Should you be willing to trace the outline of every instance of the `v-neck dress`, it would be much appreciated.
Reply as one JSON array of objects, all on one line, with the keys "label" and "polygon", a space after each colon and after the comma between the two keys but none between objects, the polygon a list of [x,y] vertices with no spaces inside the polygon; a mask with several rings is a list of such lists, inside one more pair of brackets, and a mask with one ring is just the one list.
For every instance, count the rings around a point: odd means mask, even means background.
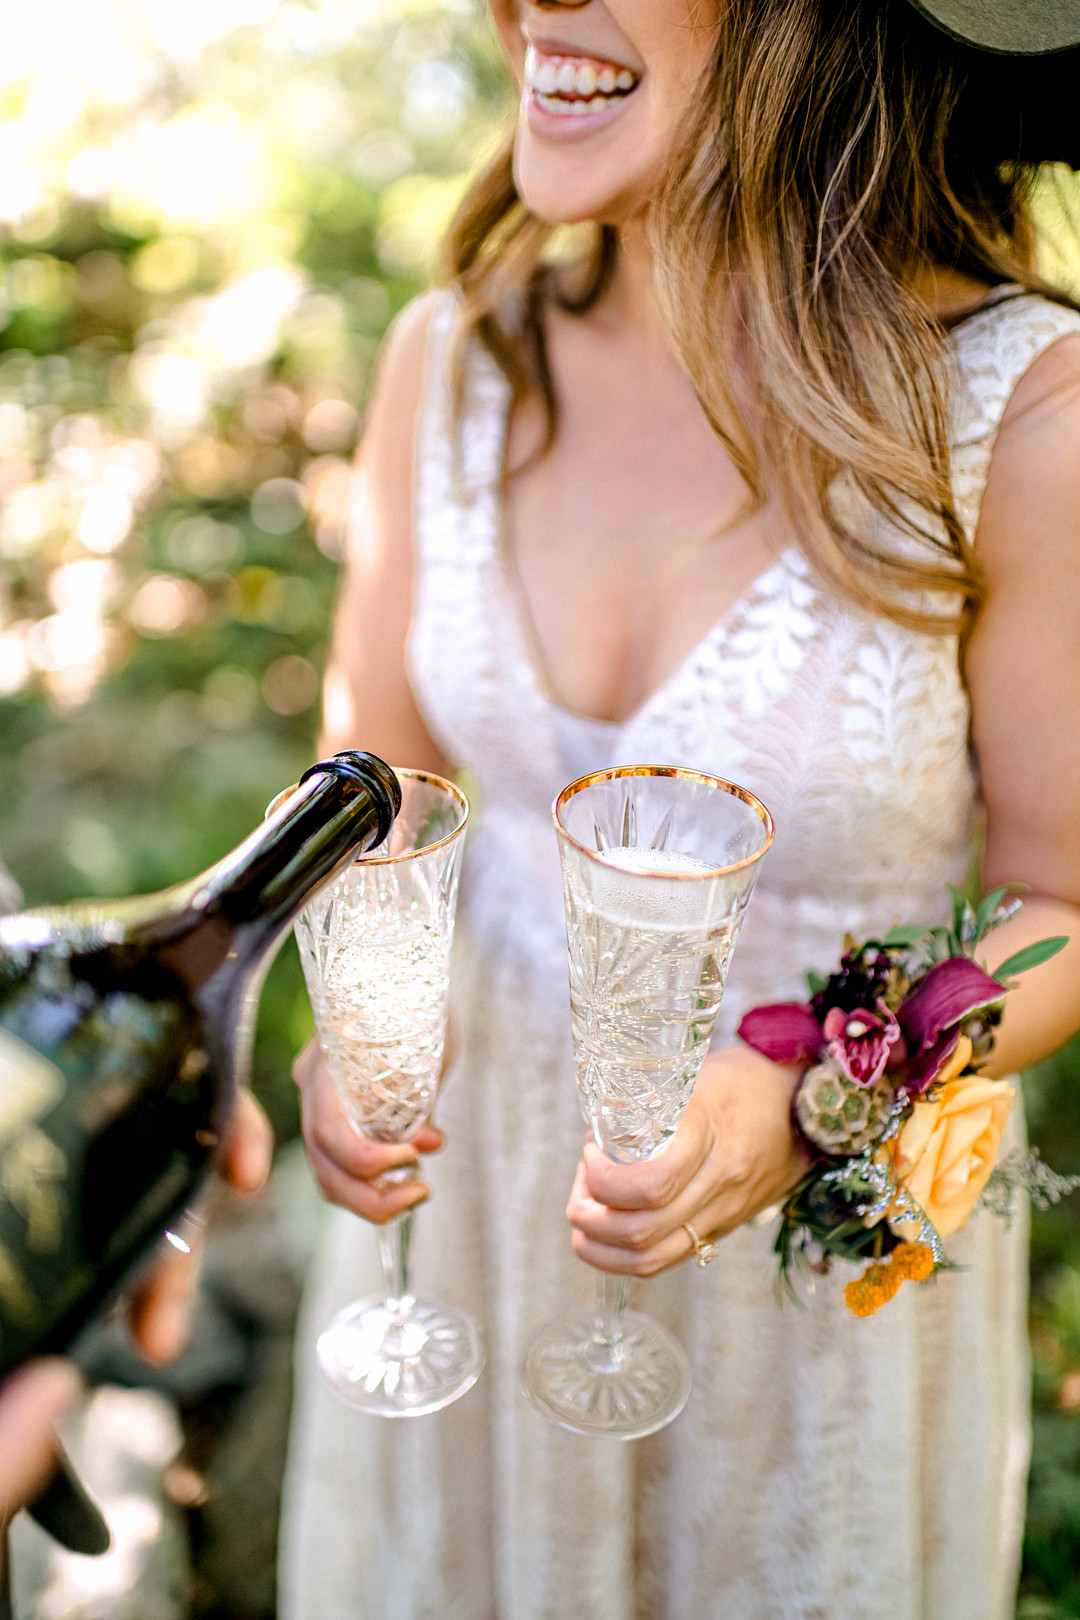
[{"label": "v-neck dress", "polygon": [[[979,802],[955,640],[918,635],[833,598],[794,549],[783,552],[627,723],[596,730],[558,713],[539,683],[499,548],[499,486],[508,402],[505,381],[481,352],[471,356],[460,454],[456,454],[446,356],[457,305],[445,294],[433,317],[415,466],[416,605],[408,652],[413,688],[433,738],[477,782],[478,818],[466,855],[454,968],[459,1051],[437,1107],[448,1145],[429,1165],[434,1197],[417,1218],[416,1284],[470,1309],[486,1331],[489,1363],[474,1390],[441,1414],[397,1423],[360,1416],[338,1405],[314,1372],[314,1335],[342,1304],[376,1287],[375,1240],[355,1217],[336,1209],[305,1305],[283,1539],[282,1620],[1005,1620],[1012,1612],[1028,1451],[1025,1227],[980,1215],[948,1245],[962,1269],[903,1292],[873,1320],[856,1320],[842,1304],[843,1265],[799,1308],[778,1296],[771,1229],[750,1224],[729,1237],[706,1272],[689,1263],[634,1288],[638,1303],[665,1321],[689,1351],[695,1384],[685,1412],[665,1431],[632,1445],[574,1437],[536,1415],[518,1390],[524,1344],[536,1326],[591,1295],[595,1275],[573,1257],[563,1211],[583,1139],[570,1042],[564,917],[550,803],[562,785],[585,769],[644,762],[693,766],[746,784],[771,808],[778,828],[736,950],[717,1034],[727,1042],[750,1005],[803,996],[805,970],[833,966],[846,931],[865,937],[898,921],[941,919],[945,884],[964,879]],[[954,485],[963,521],[973,535],[995,436],[1013,386],[1038,353],[1080,324],[1075,314],[1027,294],[986,307],[952,334]]]}]

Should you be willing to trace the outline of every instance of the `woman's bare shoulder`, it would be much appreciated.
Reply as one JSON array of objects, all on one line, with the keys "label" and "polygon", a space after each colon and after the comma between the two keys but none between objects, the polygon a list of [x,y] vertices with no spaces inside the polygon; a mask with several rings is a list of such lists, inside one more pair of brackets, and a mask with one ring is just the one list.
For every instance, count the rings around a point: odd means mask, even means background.
[{"label": "woman's bare shoulder", "polygon": [[396,557],[395,571],[403,588],[411,595],[412,535],[415,434],[422,401],[429,334],[440,294],[428,293],[414,300],[396,317],[387,334],[379,361],[357,459],[366,510],[366,522],[353,530],[353,540],[370,552],[373,544],[383,551],[387,562]]},{"label": "woman's bare shoulder", "polygon": [[354,746],[357,739],[384,756],[440,769],[441,756],[419,715],[406,672],[405,649],[413,607],[415,559],[413,529],[413,470],[415,427],[422,397],[428,336],[438,297],[430,294],[411,303],[395,320],[384,345],[358,460],[359,475],[352,510],[346,565],[340,589],[325,685],[324,744],[337,747]]},{"label": "woman's bare shoulder", "polygon": [[385,426],[397,432],[404,421],[415,422],[421,400],[428,342],[432,322],[442,296],[438,291],[431,291],[415,299],[396,316],[386,335],[372,394],[366,443]]},{"label": "woman's bare shoulder", "polygon": [[1007,406],[992,457],[979,527],[978,548],[983,567],[991,574],[1029,567],[1038,555],[1048,564],[1056,555],[1080,568],[1080,332],[1064,335],[1042,352],[1020,379]]}]

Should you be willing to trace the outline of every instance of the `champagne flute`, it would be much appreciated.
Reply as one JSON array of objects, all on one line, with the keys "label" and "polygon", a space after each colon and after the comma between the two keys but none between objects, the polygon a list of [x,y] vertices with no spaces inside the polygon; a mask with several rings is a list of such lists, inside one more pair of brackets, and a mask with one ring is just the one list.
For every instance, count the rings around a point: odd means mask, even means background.
[{"label": "champagne flute", "polygon": [[[749,791],[721,779],[685,769],[633,765],[591,774],[566,787],[552,806],[562,863],[568,936],[572,1031],[582,1109],[597,1144],[616,1163],[640,1162],[660,1152],[678,1127],[709,1045],[735,941],[774,828],[768,811]],[[595,1307],[574,1311],[538,1330],[527,1347],[523,1383],[525,1394],[545,1415],[575,1433],[633,1440],[660,1429],[680,1413],[690,1391],[690,1365],[679,1343],[653,1318],[626,1308],[628,1278],[600,1273]]]},{"label": "champagne flute", "polygon": [[[469,810],[465,796],[449,781],[421,771],[397,770],[403,803],[385,844],[369,859],[356,860],[305,907],[295,926],[317,1033],[335,1087],[352,1126],[371,1141],[397,1144],[411,1141],[429,1118],[439,1083],[446,1029],[450,959],[461,856]],[[414,1214],[410,1209],[376,1230],[384,1292],[347,1305],[319,1336],[317,1355],[321,1371],[342,1401],[365,1412],[393,1418],[434,1412],[460,1397],[475,1383],[485,1359],[481,1339],[473,1319],[449,1305],[412,1293],[409,1262]],[[379,1180],[390,1185],[412,1179],[413,1169],[389,1171]]]}]

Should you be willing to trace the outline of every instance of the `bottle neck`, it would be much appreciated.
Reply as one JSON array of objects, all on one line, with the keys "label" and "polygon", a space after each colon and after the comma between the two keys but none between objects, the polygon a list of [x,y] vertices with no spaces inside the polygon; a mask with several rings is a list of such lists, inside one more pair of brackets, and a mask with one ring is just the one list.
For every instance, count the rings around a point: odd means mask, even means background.
[{"label": "bottle neck", "polygon": [[292,919],[313,891],[346,859],[377,845],[385,838],[393,821],[397,803],[379,780],[342,774],[317,766],[243,843],[188,886],[191,907],[209,916],[219,914],[235,925],[258,919],[272,926]]},{"label": "bottle neck", "polygon": [[377,757],[349,750],[312,768],[269,818],[222,861],[194,879],[163,892],[122,900],[93,900],[37,909],[0,919],[0,958],[30,959],[39,950],[61,945],[64,955],[81,959],[83,973],[90,977],[92,958],[108,959],[110,973],[117,972],[121,958],[149,992],[155,963],[179,976],[190,992],[203,986],[227,963],[229,977],[244,976],[273,946],[314,891],[357,854],[384,840],[400,807],[400,787],[392,771]]},{"label": "bottle neck", "polygon": [[356,855],[379,844],[388,833],[400,802],[400,791],[391,771],[370,755],[346,754],[315,767],[259,827],[224,859],[192,881],[168,893],[169,904],[158,915],[128,933],[133,943],[156,945],[156,954],[193,989],[206,984],[227,962],[243,973],[278,940],[314,891]]}]

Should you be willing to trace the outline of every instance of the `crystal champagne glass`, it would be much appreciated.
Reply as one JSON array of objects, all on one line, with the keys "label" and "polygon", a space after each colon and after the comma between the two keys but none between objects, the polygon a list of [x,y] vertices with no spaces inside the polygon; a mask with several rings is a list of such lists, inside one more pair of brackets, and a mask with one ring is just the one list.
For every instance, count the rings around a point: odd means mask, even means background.
[{"label": "crystal champagne glass", "polygon": [[[451,945],[468,803],[452,783],[418,770],[397,770],[403,804],[385,843],[373,856],[359,858],[305,907],[295,927],[319,1042],[349,1121],[360,1134],[377,1143],[411,1142],[429,1118],[439,1084],[446,1030]],[[391,1417],[420,1415],[438,1410],[464,1394],[477,1379],[485,1358],[479,1331],[465,1312],[412,1292],[409,1260],[414,1214],[408,1210],[376,1230],[383,1277],[383,1294],[347,1305],[320,1335],[317,1352],[320,1368],[338,1396],[361,1411]],[[415,1172],[409,1168],[385,1173],[383,1184],[410,1180]]]},{"label": "crystal champagne glass", "polygon": [[[736,937],[773,832],[771,815],[751,792],[721,779],[685,769],[631,765],[586,776],[562,790],[553,807],[562,865],[569,953],[572,1031],[582,1109],[597,1144],[615,1162],[636,1163],[661,1153],[678,1126],[708,1049]],[[635,1440],[662,1427],[679,1414],[691,1389],[689,1363],[679,1343],[653,1318],[626,1308],[628,1279],[600,1273],[595,1307],[571,1312],[537,1331],[526,1350],[524,1392],[545,1415],[576,1433]]]}]

